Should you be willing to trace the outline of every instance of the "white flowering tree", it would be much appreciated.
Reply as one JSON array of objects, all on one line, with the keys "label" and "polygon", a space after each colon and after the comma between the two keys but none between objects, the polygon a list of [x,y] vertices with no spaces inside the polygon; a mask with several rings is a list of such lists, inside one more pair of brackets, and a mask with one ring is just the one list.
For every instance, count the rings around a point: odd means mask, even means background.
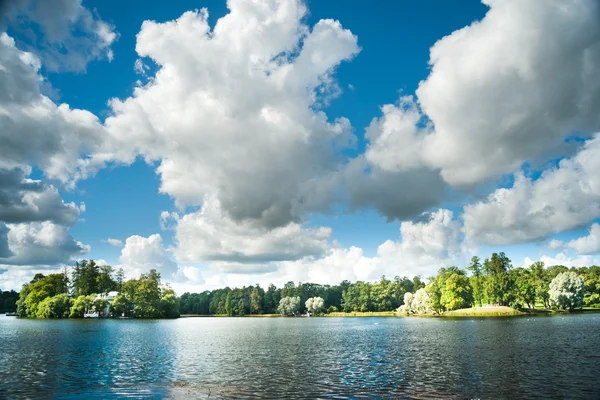
[{"label": "white flowering tree", "polygon": [[404,305],[398,308],[397,313],[415,314],[423,314],[431,312],[431,308],[429,303],[430,297],[425,288],[421,288],[413,294],[409,292],[405,293],[404,298]]},{"label": "white flowering tree", "polygon": [[284,297],[281,299],[277,310],[283,316],[295,315],[299,308],[300,302],[300,297],[296,296],[297,297]]},{"label": "white flowering tree", "polygon": [[319,297],[313,297],[306,300],[305,305],[309,313],[313,314],[317,314],[318,313],[322,310],[324,306],[324,302],[323,298]]},{"label": "white flowering tree", "polygon": [[583,307],[584,289],[584,278],[578,275],[574,272],[563,272],[556,276],[551,282],[549,288],[549,294],[550,302],[556,307],[560,309],[568,309],[572,311],[573,309]]},{"label": "white flowering tree", "polygon": [[406,292],[404,295],[404,304],[397,309],[398,314],[399,313],[404,313],[409,314],[411,311],[411,306],[413,298],[413,294],[410,292]]}]

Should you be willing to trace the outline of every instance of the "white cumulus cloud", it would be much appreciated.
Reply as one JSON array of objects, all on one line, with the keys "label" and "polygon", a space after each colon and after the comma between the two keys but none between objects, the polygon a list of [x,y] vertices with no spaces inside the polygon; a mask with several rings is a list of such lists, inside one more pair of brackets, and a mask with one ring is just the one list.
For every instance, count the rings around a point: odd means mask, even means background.
[{"label": "white cumulus cloud", "polygon": [[[196,263],[210,261],[222,262],[214,265],[217,269],[231,271],[244,268],[244,264],[264,263],[266,268],[272,268],[265,264],[275,261],[294,260],[309,256],[320,257],[329,247],[328,240],[331,234],[331,229],[325,228],[307,229],[296,223],[292,222],[280,227],[268,229],[252,220],[242,221],[234,221],[224,212],[218,200],[206,197],[202,208],[198,211],[184,216],[176,221],[175,236],[177,243],[175,254],[179,261],[185,263]],[[257,268],[248,265],[248,269]]]},{"label": "white cumulus cloud", "polygon": [[410,97],[402,98],[399,105],[382,106],[383,116],[371,123],[367,138],[371,140],[365,157],[373,164],[392,172],[427,166],[440,171],[445,181],[453,185],[470,185],[513,171],[527,161],[542,161],[560,154],[564,139],[572,135],[586,136],[600,128],[600,68],[600,5],[596,0],[484,0],[490,9],[484,18],[439,40],[431,49],[430,60],[431,72],[427,79],[421,82],[416,92],[418,104]]},{"label": "white cumulus cloud", "polygon": [[162,276],[162,278],[168,280],[177,275],[179,269],[177,264],[168,250],[164,248],[162,238],[160,234],[154,234],[148,237],[143,237],[138,235],[130,236],[126,240],[119,259],[122,267],[130,278],[136,278],[142,273],[148,272],[151,269],[156,269]]},{"label": "white cumulus cloud", "polygon": [[271,283],[281,285],[288,281],[301,282],[311,282],[325,284],[336,284],[345,279],[353,281],[361,280],[372,281],[385,275],[389,278],[396,276],[409,276],[422,275],[424,279],[435,274],[439,268],[451,265],[464,266],[471,253],[463,241],[460,224],[449,210],[442,209],[423,215],[422,222],[403,222],[400,226],[400,241],[387,241],[379,246],[376,256],[368,257],[360,247],[353,246],[346,248],[333,244],[322,257],[308,256],[298,260],[277,262],[271,264],[272,269],[240,270],[233,274],[218,273],[206,278],[205,284],[207,288],[248,285],[258,283],[265,286]]},{"label": "white cumulus cloud", "polygon": [[90,247],[85,245],[80,242],[73,239],[66,226],[56,224],[49,221],[35,223],[7,224],[8,230],[6,234],[8,246],[11,254],[8,257],[0,258],[0,264],[17,265],[54,265],[68,263],[80,257],[89,251]]},{"label": "white cumulus cloud", "polygon": [[558,166],[544,171],[538,179],[534,181],[518,173],[511,188],[498,188],[485,200],[466,206],[463,215],[466,235],[479,242],[494,245],[526,242],[545,239],[550,234],[565,231],[583,226],[600,216],[600,173],[600,136],[596,135],[593,139],[587,141],[575,156],[561,160]]},{"label": "white cumulus cloud", "polygon": [[567,245],[570,248],[575,250],[578,254],[587,255],[591,255],[595,254],[600,253],[600,224],[595,223],[590,226],[588,235],[570,241]]},{"label": "white cumulus cloud", "polygon": [[122,240],[113,238],[109,238],[103,241],[114,247],[123,247],[123,244]]},{"label": "white cumulus cloud", "polygon": [[4,24],[24,33],[21,45],[28,49],[37,53],[44,61],[46,68],[53,70],[84,71],[89,62],[96,59],[105,58],[111,61],[114,57],[111,46],[117,38],[115,27],[98,17],[97,13],[90,10],[82,5],[82,0],[3,0],[0,4],[0,31]]},{"label": "white cumulus cloud", "polygon": [[40,92],[40,86],[44,78],[39,74],[40,60],[31,53],[23,52],[16,47],[13,39],[4,33],[0,33],[0,108],[0,169],[13,170],[15,167],[28,172],[33,165],[39,167],[48,178],[55,179],[65,183],[73,181],[83,166],[89,162],[81,160],[81,155],[91,152],[103,141],[103,130],[96,116],[87,111],[70,108],[66,103],[58,105]]},{"label": "white cumulus cloud", "polygon": [[55,187],[39,180],[32,180],[25,177],[25,172],[17,168],[9,170],[0,168],[0,221],[8,223],[19,223],[49,220],[59,224],[70,225],[75,223],[81,212],[85,212],[85,205],[78,206],[73,203],[65,203]]},{"label": "white cumulus cloud", "polygon": [[357,37],[334,20],[320,20],[311,28],[303,22],[307,11],[302,2],[296,0],[252,1],[228,1],[230,12],[218,20],[213,29],[208,25],[208,10],[184,13],[178,20],[161,23],[145,21],[137,37],[136,51],[141,58],[150,58],[159,68],[146,85],[136,88],[132,98],[111,100],[112,116],[105,121],[112,142],[92,157],[93,162],[112,160],[129,163],[139,154],[147,160],[159,160],[157,171],[161,178],[161,192],[171,195],[179,205],[200,206],[206,194],[216,196],[223,210],[236,220],[253,219],[269,227],[285,226],[291,221],[299,221],[311,211],[327,209],[336,195],[336,174],[344,157],[341,151],[355,141],[348,119],[341,118],[331,121],[320,107],[339,92],[334,79],[335,68],[358,53]]}]

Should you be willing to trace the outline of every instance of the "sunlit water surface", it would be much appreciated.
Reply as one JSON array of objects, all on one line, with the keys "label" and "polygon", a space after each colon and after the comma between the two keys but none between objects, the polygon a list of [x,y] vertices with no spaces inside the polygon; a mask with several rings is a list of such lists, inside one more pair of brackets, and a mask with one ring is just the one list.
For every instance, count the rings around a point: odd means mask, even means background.
[{"label": "sunlit water surface", "polygon": [[156,398],[275,398],[280,399],[321,398],[565,398],[600,399],[600,314],[532,318],[454,319],[428,318],[190,318],[175,320],[24,320],[0,315],[0,398],[100,398],[123,397]]}]

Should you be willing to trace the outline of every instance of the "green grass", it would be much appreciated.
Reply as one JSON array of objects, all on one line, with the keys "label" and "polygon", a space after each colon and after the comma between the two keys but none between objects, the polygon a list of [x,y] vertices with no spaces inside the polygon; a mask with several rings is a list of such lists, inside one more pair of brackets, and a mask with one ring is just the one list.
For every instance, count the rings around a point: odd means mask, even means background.
[{"label": "green grass", "polygon": [[[328,314],[322,314],[323,317],[404,317],[408,316],[425,317],[488,317],[507,316],[530,315],[549,315],[553,313],[569,313],[565,310],[559,311],[555,311],[542,308],[528,309],[527,308],[519,310],[509,307],[503,306],[501,307],[476,307],[460,309],[452,311],[448,311],[442,314],[414,314],[408,315],[394,311],[370,312],[335,312]],[[181,318],[198,317],[229,317],[225,314],[209,315],[189,314],[182,314]],[[252,315],[246,315],[243,317],[252,317],[265,318],[281,317],[281,314],[254,314]],[[600,312],[600,308],[588,307],[584,307],[583,310],[577,310],[574,312]]]},{"label": "green grass", "polygon": [[333,312],[328,314],[324,314],[324,316],[333,317],[361,317],[384,316],[399,316],[395,311],[384,311],[382,312],[347,312],[349,313],[343,312]]},{"label": "green grass", "polygon": [[[183,314],[179,317],[183,318],[200,317],[228,317],[228,315],[226,314],[216,314],[212,315],[198,314]],[[279,314],[254,314],[250,315],[246,315],[243,317],[281,317],[281,315]]]},{"label": "green grass", "polygon": [[502,316],[523,315],[527,312],[520,311],[510,307],[502,306],[500,307],[475,307],[455,310],[453,311],[446,311],[443,316],[457,317],[478,316],[476,317],[485,316]]},{"label": "green grass", "polygon": [[246,317],[280,317],[282,316],[279,314],[253,314],[251,315],[246,315]]}]

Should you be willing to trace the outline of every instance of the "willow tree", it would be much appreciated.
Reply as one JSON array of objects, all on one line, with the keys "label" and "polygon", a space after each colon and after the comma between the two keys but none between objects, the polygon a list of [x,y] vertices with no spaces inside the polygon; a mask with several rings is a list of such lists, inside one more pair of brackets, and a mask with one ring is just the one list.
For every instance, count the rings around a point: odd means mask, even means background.
[{"label": "willow tree", "polygon": [[289,296],[288,297],[284,297],[279,301],[278,311],[282,316],[286,316],[295,315],[299,308],[300,302],[300,297],[298,296],[293,297]]},{"label": "willow tree", "polygon": [[319,297],[313,297],[308,299],[305,303],[305,305],[308,311],[312,314],[316,314],[320,312],[323,308],[324,306],[324,302],[323,298]]},{"label": "willow tree", "polygon": [[555,277],[550,284],[549,296],[552,304],[560,309],[569,309],[570,311],[583,306],[584,290],[585,286],[583,277],[580,276],[574,272],[563,272]]}]

